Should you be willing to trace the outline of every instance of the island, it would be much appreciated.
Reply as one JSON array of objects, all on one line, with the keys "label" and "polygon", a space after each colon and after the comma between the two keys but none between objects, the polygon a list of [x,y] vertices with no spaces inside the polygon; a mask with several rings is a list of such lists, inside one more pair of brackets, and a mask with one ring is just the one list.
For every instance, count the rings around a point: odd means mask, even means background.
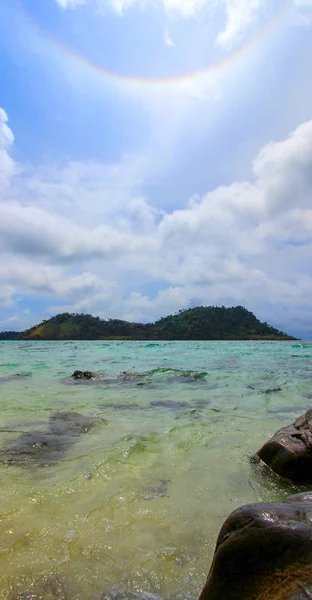
[{"label": "island", "polygon": [[32,327],[22,332],[0,332],[0,340],[161,340],[280,340],[294,340],[295,338],[256,318],[254,314],[241,306],[227,308],[223,306],[198,307],[179,310],[176,314],[163,317],[153,323],[139,323],[116,319],[109,319],[105,320],[88,314],[66,313],[59,314]]}]

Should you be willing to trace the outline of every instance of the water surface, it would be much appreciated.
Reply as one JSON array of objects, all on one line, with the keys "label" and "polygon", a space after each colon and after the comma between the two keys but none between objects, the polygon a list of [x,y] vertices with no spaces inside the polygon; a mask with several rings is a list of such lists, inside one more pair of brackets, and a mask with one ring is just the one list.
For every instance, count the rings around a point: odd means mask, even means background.
[{"label": "water surface", "polygon": [[[125,589],[133,598],[196,599],[208,572],[218,531],[227,514],[243,503],[280,500],[298,488],[254,469],[248,459],[276,429],[291,422],[312,404],[312,342],[306,342],[58,342],[0,341],[0,399],[1,403],[0,438],[1,516],[0,599],[10,600],[26,592],[48,598],[95,600],[118,597],[113,594]],[[40,451],[29,460],[7,451],[33,431],[50,436],[51,414],[74,411],[91,419],[95,427],[68,441],[57,457],[40,459]],[[75,381],[70,377],[75,369],[90,370],[98,374],[90,381]]]}]

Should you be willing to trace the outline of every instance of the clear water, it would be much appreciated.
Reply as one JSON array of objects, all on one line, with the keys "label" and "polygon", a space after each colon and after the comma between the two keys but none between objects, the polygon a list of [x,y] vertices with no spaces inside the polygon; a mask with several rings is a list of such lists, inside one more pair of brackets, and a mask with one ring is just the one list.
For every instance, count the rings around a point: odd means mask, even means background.
[{"label": "clear water", "polygon": [[[252,467],[248,459],[276,429],[291,422],[310,405],[312,396],[312,342],[298,342],[35,342],[0,342],[1,448],[0,461],[1,497],[0,599],[11,599],[22,593],[37,594],[44,598],[98,600],[123,590],[146,599],[197,599],[208,572],[218,531],[225,517],[242,503],[279,500],[298,489]],[[71,446],[58,463],[44,465],[12,464],[6,460],[5,447],[25,432],[48,429],[48,416],[58,411],[75,411],[95,418],[98,424]],[[94,381],[75,381],[69,377],[75,369],[92,370],[99,375]],[[55,583],[49,588],[47,579]]]}]

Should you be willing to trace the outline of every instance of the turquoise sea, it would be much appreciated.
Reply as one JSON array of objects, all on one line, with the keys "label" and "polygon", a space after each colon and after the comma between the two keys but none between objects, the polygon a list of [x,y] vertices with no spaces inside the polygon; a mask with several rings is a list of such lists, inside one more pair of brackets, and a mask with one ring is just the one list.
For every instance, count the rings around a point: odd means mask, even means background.
[{"label": "turquoise sea", "polygon": [[[208,572],[218,531],[227,514],[243,503],[281,499],[297,488],[250,464],[249,458],[276,429],[291,422],[312,404],[312,342],[125,342],[85,341],[49,342],[0,342],[1,445],[0,464],[1,487],[0,492],[0,599],[26,598],[99,600],[132,598],[185,600],[197,598]],[[67,432],[67,420],[57,413],[74,411],[91,419],[94,428],[73,436]],[[60,446],[53,453],[45,442],[56,417],[61,425]],[[94,371],[97,377],[87,381],[73,380],[70,375],[77,369]],[[19,450],[21,441],[35,440],[31,456]]]}]

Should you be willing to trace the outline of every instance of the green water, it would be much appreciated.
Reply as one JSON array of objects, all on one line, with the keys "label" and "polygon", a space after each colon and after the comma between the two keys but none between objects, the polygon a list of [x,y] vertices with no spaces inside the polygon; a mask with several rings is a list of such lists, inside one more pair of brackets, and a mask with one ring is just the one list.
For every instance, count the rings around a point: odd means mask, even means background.
[{"label": "green water", "polygon": [[[99,600],[121,590],[138,594],[147,599],[197,599],[208,572],[218,531],[227,514],[243,503],[280,499],[298,489],[251,467],[248,459],[276,429],[290,422],[311,405],[312,342],[171,342],[155,343],[133,342],[0,342],[1,448],[0,462],[1,498],[0,599],[10,600],[23,593],[37,594],[44,598]],[[49,415],[60,411],[73,411],[94,417],[97,426],[77,439],[57,463],[11,462],[7,460],[6,448],[26,432],[47,430]],[[77,368],[98,373],[94,380],[75,382],[70,376]],[[53,594],[46,584],[48,577],[55,582]]]}]

